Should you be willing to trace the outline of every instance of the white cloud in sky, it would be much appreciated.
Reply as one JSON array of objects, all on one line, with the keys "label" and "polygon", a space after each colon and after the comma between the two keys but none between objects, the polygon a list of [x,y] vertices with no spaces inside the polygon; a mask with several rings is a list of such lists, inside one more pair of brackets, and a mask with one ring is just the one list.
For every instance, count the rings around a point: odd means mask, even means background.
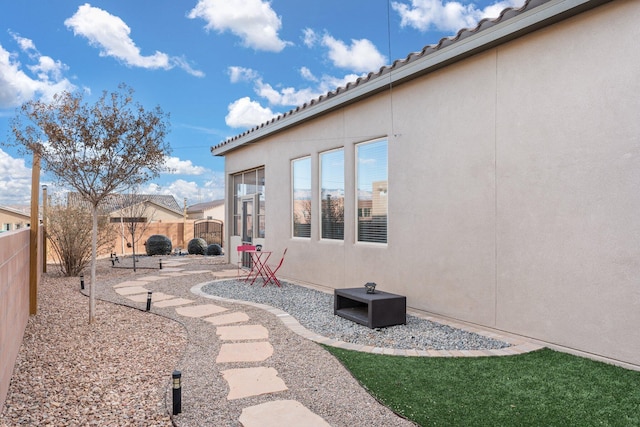
[{"label": "white cloud in sky", "polygon": [[187,198],[187,204],[191,205],[202,202],[224,199],[224,172],[211,172],[212,179],[200,184],[194,181],[188,181],[181,179],[162,185],[156,183],[152,183],[140,188],[140,192],[146,194],[173,195],[181,207],[184,199]]},{"label": "white cloud in sky", "polygon": [[207,169],[201,166],[197,166],[193,164],[191,160],[181,160],[177,157],[170,156],[166,159],[165,163],[165,167],[168,169],[170,174],[193,175],[201,175],[207,172]]},{"label": "white cloud in sky", "polygon": [[228,105],[228,110],[229,112],[225,118],[225,121],[228,126],[235,128],[246,128],[255,126],[265,122],[277,115],[269,107],[263,107],[257,102],[252,100],[248,97],[243,97]]},{"label": "white cloud in sky", "polygon": [[308,67],[304,66],[300,68],[300,75],[306,80],[312,81],[314,82],[318,81],[318,80]]},{"label": "white cloud in sky", "polygon": [[195,70],[188,64],[184,58],[172,57],[165,53],[157,51],[152,55],[143,56],[139,48],[130,37],[131,29],[120,17],[115,16],[104,10],[87,4],[80,6],[75,14],[63,22],[68,28],[73,30],[74,34],[82,36],[89,40],[89,44],[100,49],[100,56],[108,56],[116,58],[130,66],[152,69],[170,69],[176,66],[195,76],[201,77],[205,74],[200,71]]},{"label": "white cloud in sky", "polygon": [[325,34],[322,39],[322,44],[329,49],[328,56],[335,66],[357,72],[365,72],[376,71],[386,63],[386,57],[380,53],[372,42],[367,39],[351,39],[351,45],[349,46],[342,41],[334,38],[328,34]]},{"label": "white cloud in sky", "polygon": [[29,59],[35,63],[25,68],[19,60],[17,53],[12,53],[0,46],[0,108],[9,108],[18,106],[27,101],[39,96],[47,100],[51,100],[54,94],[64,90],[71,91],[75,90],[75,86],[67,79],[63,77],[63,72],[67,69],[66,65],[47,56],[40,55],[32,41],[12,33],[12,35],[22,50],[28,53]]},{"label": "white cloud in sky", "polygon": [[241,39],[244,46],[258,50],[280,52],[291,43],[280,39],[278,33],[282,25],[281,19],[272,8],[270,2],[259,0],[199,0],[197,4],[187,15],[190,19],[200,18],[206,21],[205,29],[220,32],[230,31]]},{"label": "white cloud in sky", "polygon": [[303,44],[309,48],[313,47],[316,43],[318,41],[318,37],[316,33],[313,29],[309,28],[305,28],[304,30],[303,28]]},{"label": "white cloud in sky", "polygon": [[231,83],[236,83],[242,81],[251,81],[257,78],[259,74],[255,70],[248,68],[237,66],[231,66],[227,68],[228,75],[229,73]]},{"label": "white cloud in sky", "polygon": [[463,3],[458,1],[436,0],[411,0],[410,4],[393,1],[391,7],[401,16],[401,27],[412,27],[423,32],[433,29],[455,32],[464,28],[473,28],[482,18],[496,18],[502,10],[508,7],[520,7],[526,0],[504,0],[498,1],[479,10],[473,2]]},{"label": "white cloud in sky", "polygon": [[0,205],[26,205],[30,204],[31,179],[31,169],[26,167],[24,159],[20,159],[14,158],[0,148]]}]

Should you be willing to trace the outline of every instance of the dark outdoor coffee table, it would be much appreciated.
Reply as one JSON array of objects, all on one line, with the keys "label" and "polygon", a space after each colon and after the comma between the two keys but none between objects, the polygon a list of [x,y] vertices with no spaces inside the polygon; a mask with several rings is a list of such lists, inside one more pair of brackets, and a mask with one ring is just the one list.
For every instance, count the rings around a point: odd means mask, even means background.
[{"label": "dark outdoor coffee table", "polygon": [[406,297],[381,291],[376,291],[372,294],[367,293],[364,287],[356,288],[334,289],[334,314],[371,328],[376,328],[402,324],[406,324]]}]

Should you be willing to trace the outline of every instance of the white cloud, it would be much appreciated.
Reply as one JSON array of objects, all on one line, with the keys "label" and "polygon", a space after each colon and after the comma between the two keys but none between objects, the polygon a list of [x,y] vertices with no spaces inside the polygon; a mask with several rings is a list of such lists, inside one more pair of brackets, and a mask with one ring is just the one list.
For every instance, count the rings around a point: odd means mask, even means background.
[{"label": "white cloud", "polygon": [[33,41],[27,38],[21,37],[20,35],[10,32],[10,33],[13,38],[18,44],[21,50],[25,52],[34,51],[38,52],[37,51],[35,45]]},{"label": "white cloud", "polygon": [[177,66],[192,75],[199,77],[205,76],[202,72],[192,68],[184,58],[172,57],[165,53],[157,51],[152,55],[143,56],[139,48],[130,37],[131,29],[120,17],[115,16],[104,10],[87,4],[80,6],[75,14],[64,21],[65,26],[73,30],[74,34],[85,37],[91,45],[100,49],[100,56],[110,56],[122,61],[128,66],[132,66],[151,69],[163,69],[167,70]]},{"label": "white cloud", "polygon": [[257,102],[252,100],[248,97],[244,97],[237,100],[228,106],[228,110],[229,112],[225,118],[225,121],[228,126],[236,128],[251,127],[258,125],[267,121],[274,117],[278,113],[274,113],[271,109],[263,107]]},{"label": "white cloud", "polygon": [[306,80],[312,81],[315,82],[319,80],[316,78],[308,67],[304,66],[300,68],[300,75]]},{"label": "white cloud", "polygon": [[327,34],[322,39],[323,45],[329,49],[329,57],[336,67],[348,69],[358,72],[365,72],[376,71],[386,63],[386,57],[380,53],[372,42],[366,39],[355,40],[351,39],[351,45],[347,46],[343,41],[338,40]]},{"label": "white cloud", "polygon": [[238,66],[231,66],[227,68],[228,75],[229,73],[231,83],[236,83],[242,81],[249,81],[253,80],[258,77],[258,72],[252,69]]},{"label": "white cloud", "polygon": [[13,157],[0,148],[0,205],[28,205],[30,202],[31,180],[31,169],[26,167],[24,159],[18,159]]},{"label": "white cloud", "polygon": [[[19,60],[17,54],[8,52],[0,44],[0,108],[9,108],[18,106],[36,97],[41,96],[47,101],[51,100],[54,94],[64,90],[71,91],[75,90],[75,86],[67,79],[62,76],[67,67],[59,61],[54,60],[47,56],[40,56],[32,41],[13,35],[19,39],[19,45],[28,47],[30,60],[35,60],[35,64],[27,66],[26,71]],[[32,77],[28,72],[37,74]]]},{"label": "white cloud", "polygon": [[409,26],[423,32],[432,29],[455,32],[464,28],[473,28],[482,18],[496,18],[502,10],[508,7],[520,7],[526,0],[504,0],[498,1],[482,9],[478,9],[474,3],[463,4],[457,1],[435,0],[411,0],[411,5],[400,2],[392,2],[392,8],[401,16],[401,27]]},{"label": "white cloud", "polygon": [[192,19],[200,18],[206,21],[205,29],[214,30],[220,33],[228,31],[241,38],[244,46],[258,50],[280,52],[291,43],[279,39],[278,32],[282,25],[280,18],[271,7],[270,2],[259,0],[199,0],[196,6],[189,12],[188,17]]},{"label": "white cloud", "polygon": [[192,160],[181,160],[176,157],[168,157],[165,162],[165,166],[169,171],[170,174],[193,175],[201,175],[207,172],[207,169],[203,167],[193,165]]},{"label": "white cloud", "polygon": [[170,195],[174,196],[178,203],[182,206],[183,201],[186,197],[188,205],[209,201],[224,199],[225,194],[224,185],[224,172],[211,172],[211,179],[200,183],[180,179],[161,185],[156,183],[152,183],[140,189],[140,192],[146,194],[155,194]]},{"label": "white cloud", "polygon": [[304,30],[303,28],[303,44],[309,48],[313,47],[316,43],[318,39],[318,37],[316,33],[313,29],[309,28],[305,28]]}]

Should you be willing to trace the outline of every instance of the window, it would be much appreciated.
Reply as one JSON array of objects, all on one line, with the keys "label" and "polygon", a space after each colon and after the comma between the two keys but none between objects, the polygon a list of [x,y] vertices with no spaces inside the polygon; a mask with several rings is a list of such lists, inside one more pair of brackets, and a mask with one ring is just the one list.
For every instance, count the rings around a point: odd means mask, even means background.
[{"label": "window", "polygon": [[232,175],[231,179],[233,188],[233,211],[232,234],[235,236],[242,236],[243,240],[252,241],[253,237],[265,238],[265,169],[264,167]]},{"label": "window", "polygon": [[292,178],[293,182],[292,187],[293,213],[293,237],[299,237],[310,238],[311,234],[311,158],[308,157],[292,161]]},{"label": "window", "polygon": [[372,142],[364,143],[356,145],[357,173],[357,210],[358,214],[357,223],[357,242],[387,243],[388,205],[388,143],[385,139]]},{"label": "window", "polygon": [[320,154],[321,182],[321,200],[320,204],[321,210],[321,238],[326,239],[344,240],[344,149],[339,149]]}]

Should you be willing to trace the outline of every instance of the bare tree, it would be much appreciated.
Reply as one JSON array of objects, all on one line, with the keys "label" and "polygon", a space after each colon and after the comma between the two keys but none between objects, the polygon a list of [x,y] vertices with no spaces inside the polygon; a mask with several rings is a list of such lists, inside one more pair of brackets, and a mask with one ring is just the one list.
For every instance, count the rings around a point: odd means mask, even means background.
[{"label": "bare tree", "polygon": [[93,221],[92,234],[92,252],[89,315],[90,324],[95,320],[95,282],[98,218],[98,205],[109,195],[141,184],[159,175],[164,166],[166,156],[171,150],[165,139],[169,116],[164,113],[159,106],[147,111],[138,103],[133,101],[133,89],[121,83],[116,91],[109,94],[105,91],[95,104],[90,105],[84,101],[82,93],[62,92],[54,96],[51,102],[32,100],[22,105],[12,123],[15,145],[22,146],[26,151],[38,154],[43,164],[43,169],[54,174],[61,184],[72,187],[91,205]]},{"label": "bare tree", "polygon": [[147,204],[148,200],[140,196],[133,189],[127,194],[123,194],[118,197],[120,207],[119,211],[120,215],[120,232],[122,239],[132,245],[133,265],[133,270],[136,271],[136,245],[142,237],[152,221],[156,211]]},{"label": "bare tree", "polygon": [[[47,216],[48,222],[47,237],[55,255],[59,262],[60,271],[66,276],[78,276],[91,260],[92,238],[91,240],[93,222],[90,210],[85,207],[77,206],[59,201],[56,201],[50,205]],[[104,249],[113,244],[113,231],[108,222],[108,218],[100,215],[98,223],[98,235],[97,242],[98,250]]]}]

